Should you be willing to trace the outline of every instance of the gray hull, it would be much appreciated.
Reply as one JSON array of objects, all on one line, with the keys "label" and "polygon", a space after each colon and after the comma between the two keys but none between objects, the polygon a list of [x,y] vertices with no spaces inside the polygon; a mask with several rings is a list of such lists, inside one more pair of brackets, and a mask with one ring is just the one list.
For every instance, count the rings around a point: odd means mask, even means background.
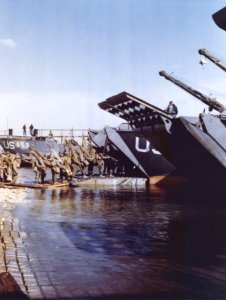
[{"label": "gray hull", "polygon": [[0,137],[0,145],[5,152],[7,151],[14,154],[18,153],[21,155],[29,155],[30,151],[29,148],[35,147],[37,150],[44,154],[50,154],[52,149],[58,152],[63,148],[63,146],[55,141],[51,138],[47,137],[35,137],[13,136],[3,136],[5,137]]}]

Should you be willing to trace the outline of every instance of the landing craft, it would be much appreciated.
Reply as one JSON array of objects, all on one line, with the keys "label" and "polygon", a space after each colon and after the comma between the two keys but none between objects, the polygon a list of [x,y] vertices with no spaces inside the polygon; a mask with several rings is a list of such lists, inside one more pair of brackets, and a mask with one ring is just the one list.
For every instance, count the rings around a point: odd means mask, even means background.
[{"label": "landing craft", "polygon": [[[65,148],[64,143],[65,139],[77,138],[80,139],[84,133],[87,134],[87,129],[51,129],[53,130],[47,129],[35,129],[34,134],[30,135],[14,135],[12,128],[5,132],[9,132],[9,134],[0,135],[0,146],[4,152],[5,151],[15,154],[19,154],[22,156],[29,156],[31,147],[36,149],[43,154],[47,154],[47,155],[52,153],[52,151],[58,152],[62,152]],[[45,133],[48,132],[48,134]]]},{"label": "landing craft", "polygon": [[140,176],[145,177],[160,176],[160,175],[164,176],[172,173],[175,169],[173,165],[163,157],[161,153],[155,149],[151,143],[146,138],[142,137],[135,136],[133,132],[132,127],[128,123],[124,123],[116,128],[109,127],[107,126],[103,129],[97,132],[91,131],[90,130],[89,135],[93,143],[98,147],[102,147],[106,149],[108,154],[119,161],[119,165],[124,165],[125,170],[125,174],[129,176]]},{"label": "landing craft", "polygon": [[35,148],[42,153],[47,154],[51,153],[52,149],[58,152],[62,149],[62,145],[56,142],[53,138],[47,137],[35,137],[35,138],[19,136],[6,136],[0,138],[0,145],[5,152],[7,151],[14,154],[18,153],[23,156],[24,155],[29,155],[30,151],[29,152],[29,148]]},{"label": "landing craft", "polygon": [[[130,126],[127,124],[123,124],[117,128],[106,127],[102,130],[97,131],[95,130],[89,130],[89,136],[91,140],[96,146],[98,148],[102,148],[105,154],[107,153],[118,161],[118,165],[123,169],[119,173],[124,176],[137,177],[164,176],[173,172],[175,168],[156,150],[152,146],[149,141],[144,138],[135,137]],[[41,154],[49,154],[53,152],[63,152],[65,147],[63,144],[65,137],[70,138],[74,137],[74,132],[82,133],[86,130],[75,130],[70,135],[46,136],[39,135],[31,136],[16,136],[14,135],[0,136],[0,145],[3,149],[5,151],[15,154],[17,153],[21,155],[23,164],[29,165],[25,157],[29,155],[31,149],[36,148]],[[63,131],[67,132],[70,130],[65,130]]]},{"label": "landing craft", "polygon": [[[65,137],[66,139],[68,136],[73,137],[73,133],[71,129],[70,130],[64,129],[65,130],[59,129],[55,130],[58,134],[53,136],[54,130],[50,130],[43,129],[39,130],[35,129],[34,134],[30,135],[14,135],[12,129],[8,129],[8,134],[0,135],[0,147],[2,152],[9,152],[14,154],[18,154],[22,157],[22,162],[24,163],[23,159],[30,155],[30,149],[37,149],[40,153],[48,155],[52,153],[53,151],[58,153],[64,151],[64,147],[63,143]],[[51,135],[42,134],[48,131]],[[63,132],[66,133],[63,136]],[[27,165],[27,163],[24,164]]]},{"label": "landing craft", "polygon": [[[149,140],[155,148],[159,150],[165,158],[175,166],[177,174],[188,177],[194,181],[199,182],[208,180],[214,185],[226,186],[226,147],[225,143],[226,139],[225,121],[219,116],[215,116],[208,114],[202,114],[198,117],[177,117],[169,115],[163,110],[144,101],[126,92],[122,92],[105,100],[98,105],[105,110],[126,120],[131,126],[136,136],[142,136]],[[224,111],[222,105],[213,99],[208,105],[212,108],[220,108]],[[201,93],[197,92],[198,97],[201,101]]]},{"label": "landing craft", "polygon": [[[197,98],[208,106],[210,113],[213,109],[219,114],[205,113],[200,113],[198,117],[175,117],[167,115],[165,111],[142,100],[128,93],[124,92],[109,98],[98,104],[101,108],[126,120],[132,126],[134,133],[138,136],[143,136],[149,140],[176,168],[176,170],[180,175],[184,175],[188,177],[194,182],[203,182],[205,186],[209,183],[219,191],[226,191],[226,107],[215,99],[207,96],[181,82],[165,72],[161,70],[160,75],[166,78]],[[212,16],[216,24],[225,31],[226,29],[226,6]],[[213,57],[208,55],[205,49],[200,49],[200,53],[212,61],[222,69],[224,70],[225,66],[219,59],[218,61]]]}]

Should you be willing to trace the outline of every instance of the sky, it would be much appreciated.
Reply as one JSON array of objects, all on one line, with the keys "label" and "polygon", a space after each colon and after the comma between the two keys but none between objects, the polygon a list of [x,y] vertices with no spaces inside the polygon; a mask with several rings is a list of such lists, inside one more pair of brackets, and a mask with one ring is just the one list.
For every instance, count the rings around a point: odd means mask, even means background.
[{"label": "sky", "polygon": [[159,75],[159,70],[165,70],[208,95],[214,95],[226,107],[226,74],[210,61],[204,67],[199,64],[200,58],[198,49],[205,48],[226,62],[226,32],[216,26],[212,19],[212,14],[225,6],[226,1],[206,0],[0,0],[0,127],[0,131],[13,127],[15,133],[21,134],[23,124],[33,124],[35,128],[100,129],[107,125],[117,126],[124,121],[98,108],[98,103],[113,95],[126,91],[164,110],[171,99],[177,104],[180,115],[196,115],[202,111],[205,106],[193,97]]}]

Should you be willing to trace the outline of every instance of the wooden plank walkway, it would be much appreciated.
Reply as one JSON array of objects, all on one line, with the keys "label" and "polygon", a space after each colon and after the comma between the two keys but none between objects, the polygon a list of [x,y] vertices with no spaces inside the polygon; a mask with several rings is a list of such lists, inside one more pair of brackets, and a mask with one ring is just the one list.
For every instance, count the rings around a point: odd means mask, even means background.
[{"label": "wooden plank walkway", "polygon": [[22,183],[17,183],[5,182],[1,182],[0,185],[0,189],[1,187],[4,188],[4,187],[11,188],[23,188],[40,189],[44,189],[49,188],[53,189],[56,188],[69,187],[69,183],[68,182],[60,183],[58,182],[54,184],[50,183],[47,182],[43,184],[39,183],[28,182]]}]

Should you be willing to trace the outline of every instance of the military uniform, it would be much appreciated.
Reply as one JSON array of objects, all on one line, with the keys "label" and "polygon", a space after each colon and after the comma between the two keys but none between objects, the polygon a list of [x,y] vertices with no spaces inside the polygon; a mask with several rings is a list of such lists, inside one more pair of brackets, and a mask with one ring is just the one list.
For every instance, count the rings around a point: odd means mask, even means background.
[{"label": "military uniform", "polygon": [[62,158],[63,172],[63,176],[67,178],[65,179],[68,180],[72,177],[71,164],[71,159],[68,153],[65,152],[63,157]]},{"label": "military uniform", "polygon": [[89,163],[84,156],[83,151],[80,149],[78,156],[79,157],[80,167],[81,172],[83,177],[85,176],[85,169],[89,164]]},{"label": "military uniform", "polygon": [[90,153],[89,153],[90,155],[90,159],[91,157],[88,167],[88,175],[91,176],[93,175],[93,167],[97,164],[96,157],[96,152],[95,148],[91,147],[93,148],[90,148]]},{"label": "military uniform", "polygon": [[0,181],[5,181],[5,177],[4,179],[5,175],[5,170],[6,166],[4,160],[4,156],[2,153],[0,156]]},{"label": "military uniform", "polygon": [[38,162],[36,158],[34,157],[31,159],[32,169],[35,174],[35,183],[38,183],[39,181],[40,175],[40,171]]},{"label": "military uniform", "polygon": [[99,175],[100,177],[104,177],[103,173],[104,171],[104,155],[100,152],[98,153],[96,153],[96,158],[97,166],[99,171]]},{"label": "military uniform", "polygon": [[81,164],[79,160],[79,158],[77,152],[73,150],[72,153],[71,157],[72,167],[72,176],[75,177],[78,171],[81,170]]},{"label": "military uniform", "polygon": [[50,165],[50,167],[52,175],[52,179],[53,185],[57,180],[57,174],[59,177],[60,171],[60,167],[61,169],[62,165],[56,157],[52,157],[49,159]]},{"label": "military uniform", "polygon": [[15,158],[15,155],[10,153],[7,153],[5,156],[4,162],[5,164],[5,181],[7,181],[11,182],[12,180],[12,168],[13,162]]},{"label": "military uniform", "polygon": [[46,175],[47,169],[47,165],[48,161],[46,157],[41,155],[36,149],[35,151],[31,151],[31,155],[32,153],[34,157],[32,160],[32,168],[35,173],[35,180],[36,184],[41,178],[41,183],[45,183],[44,182]]},{"label": "military uniform", "polygon": [[118,161],[114,158],[108,155],[106,157],[105,155],[104,164],[104,173],[111,177],[113,177],[114,172]]},{"label": "military uniform", "polygon": [[12,181],[15,183],[17,181],[20,165],[21,167],[21,159],[19,155],[16,155],[14,161],[13,159],[12,168]]}]

